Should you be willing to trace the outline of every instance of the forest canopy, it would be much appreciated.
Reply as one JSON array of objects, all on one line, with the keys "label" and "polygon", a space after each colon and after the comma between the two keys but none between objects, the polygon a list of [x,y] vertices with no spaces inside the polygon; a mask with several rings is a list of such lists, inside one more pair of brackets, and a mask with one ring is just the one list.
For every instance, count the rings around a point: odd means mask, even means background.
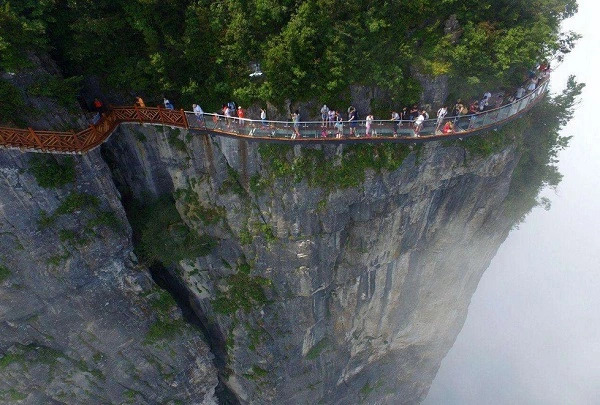
[{"label": "forest canopy", "polygon": [[[255,102],[281,104],[287,101],[344,99],[351,85],[371,86],[387,91],[396,102],[412,102],[418,99],[420,88],[413,76],[414,71],[433,76],[448,75],[451,84],[466,92],[480,91],[483,82],[487,86],[513,85],[521,80],[523,73],[542,60],[557,57],[570,50],[577,34],[560,32],[560,22],[577,11],[576,0],[412,0],[408,1],[338,0],[15,0],[0,2],[0,71],[13,73],[30,66],[30,54],[48,53],[57,63],[66,79],[90,76],[98,77],[103,87],[126,98],[140,93],[151,100],[159,100],[164,93],[177,100],[180,105],[189,105],[198,100],[209,110],[232,98],[245,105]],[[264,74],[254,79],[249,75],[257,63]]]}]

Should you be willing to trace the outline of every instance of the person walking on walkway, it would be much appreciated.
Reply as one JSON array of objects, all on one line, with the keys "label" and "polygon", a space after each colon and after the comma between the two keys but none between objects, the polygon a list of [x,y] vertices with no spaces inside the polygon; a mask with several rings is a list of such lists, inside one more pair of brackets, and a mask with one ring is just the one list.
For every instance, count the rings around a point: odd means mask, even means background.
[{"label": "person walking on walkway", "polygon": [[169,109],[170,110],[174,110],[174,105],[166,98],[164,98],[163,101],[165,108]]},{"label": "person walking on walkway", "polygon": [[196,117],[197,121],[200,126],[202,126],[206,127],[206,125],[204,117],[204,113],[201,107],[197,104],[193,104],[193,111]]},{"label": "person walking on walkway", "polygon": [[329,111],[330,111],[326,104],[324,104],[321,109],[321,111],[320,109],[322,121],[322,125],[324,128],[327,124],[328,119],[329,115]]},{"label": "person walking on walkway", "polygon": [[237,109],[237,113],[239,120],[239,125],[240,127],[244,127],[245,125],[245,112],[240,105]]},{"label": "person walking on walkway", "polygon": [[393,136],[396,137],[398,136],[398,132],[400,121],[400,116],[396,111],[392,111],[391,116],[391,118],[393,126]]},{"label": "person walking on walkway", "polygon": [[420,112],[414,123],[414,135],[415,137],[419,137],[419,133],[422,128],[425,117],[426,112],[424,110]]},{"label": "person walking on walkway", "polygon": [[266,110],[262,108],[261,107],[261,111],[260,116],[262,128],[266,128],[267,127],[266,120],[267,116],[266,114]]},{"label": "person walking on walkway", "polygon": [[353,136],[358,136],[356,130],[356,126],[358,125],[357,118],[357,114],[356,109],[352,106],[350,106],[349,109],[348,121],[350,126],[350,136],[355,135]]},{"label": "person walking on walkway", "polygon": [[372,123],[374,118],[372,114],[368,114],[366,118],[366,137],[371,137],[372,133]]},{"label": "person walking on walkway", "polygon": [[144,108],[145,106],[144,100],[139,96],[136,97],[135,106],[139,107]]},{"label": "person walking on walkway", "polygon": [[437,117],[436,128],[435,132],[437,132],[441,126],[447,114],[447,108],[446,106],[442,106],[437,112]]},{"label": "person walking on walkway", "polygon": [[292,114],[293,128],[293,133],[291,139],[296,139],[296,137],[300,135],[299,129],[300,119],[300,115],[299,110],[297,110]]}]

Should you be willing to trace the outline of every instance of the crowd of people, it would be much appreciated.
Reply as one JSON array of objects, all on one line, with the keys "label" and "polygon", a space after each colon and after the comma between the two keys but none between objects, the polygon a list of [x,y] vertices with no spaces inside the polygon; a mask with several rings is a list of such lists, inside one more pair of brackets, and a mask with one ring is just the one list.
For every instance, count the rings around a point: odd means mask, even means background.
[{"label": "crowd of people", "polygon": [[[445,104],[437,110],[434,134],[449,134],[454,133],[463,116],[475,119],[476,114],[501,107],[507,103],[511,103],[520,99],[536,89],[539,82],[545,78],[550,72],[550,65],[544,61],[536,69],[529,72],[527,82],[508,95],[501,91],[494,95],[489,91],[484,92],[483,96],[468,103],[458,99],[450,111]],[[357,109],[352,106],[348,107],[345,113],[324,104],[320,109],[321,137],[327,137],[331,134],[330,129],[334,131],[335,137],[341,139],[344,135],[344,126],[349,125],[348,137],[361,137],[357,130],[359,119]],[[428,112],[416,103],[410,107],[406,106],[399,110],[392,110],[389,120],[393,122],[393,136],[397,137],[402,128],[410,128],[414,137],[419,137],[424,123],[430,118]],[[229,102],[222,105],[220,114],[224,119],[225,124],[229,129],[233,125],[243,128],[247,124],[246,111],[234,102]],[[293,130],[291,139],[295,139],[301,135],[300,131],[301,115],[297,109],[290,114]],[[378,135],[373,127],[374,117],[370,112],[364,119],[366,138]],[[203,109],[195,102],[191,108],[200,126],[206,126]],[[260,113],[261,128],[265,129],[269,128],[266,109],[261,108]],[[173,110],[175,106],[164,96],[163,103],[166,109]],[[141,97],[137,95],[135,105],[139,107],[145,107],[145,103]],[[221,121],[218,115],[214,115],[213,120],[216,128],[220,127]]]}]

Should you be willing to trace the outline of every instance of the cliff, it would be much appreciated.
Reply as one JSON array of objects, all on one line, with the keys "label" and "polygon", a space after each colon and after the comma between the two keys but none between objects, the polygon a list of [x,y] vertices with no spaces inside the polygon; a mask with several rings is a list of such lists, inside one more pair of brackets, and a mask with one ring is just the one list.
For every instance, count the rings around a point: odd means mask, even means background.
[{"label": "cliff", "polygon": [[[217,241],[209,255],[186,260],[171,268],[171,275],[185,283],[186,297],[207,328],[222,379],[240,403],[365,403],[414,404],[423,399],[444,355],[451,346],[464,321],[470,298],[483,272],[512,225],[501,215],[518,155],[512,146],[486,158],[474,157],[461,147],[429,144],[421,149],[406,150],[402,164],[397,169],[367,169],[363,179],[360,159],[373,158],[341,147],[302,149],[260,145],[165,128],[123,125],[103,150],[121,190],[128,198],[149,201],[163,194],[172,193],[183,219],[192,229]],[[353,186],[340,188],[330,185],[338,180]],[[367,151],[374,154],[389,153],[386,148]]]},{"label": "cliff", "polygon": [[[84,156],[53,158],[39,155],[2,151],[0,155],[0,351],[0,397],[4,403],[22,400],[30,404],[135,403],[216,403],[214,392],[217,382],[210,352],[198,331],[185,323],[172,298],[154,284],[147,270],[138,264],[132,252],[131,230],[107,166],[97,151]],[[62,179],[47,175],[62,172]]]}]

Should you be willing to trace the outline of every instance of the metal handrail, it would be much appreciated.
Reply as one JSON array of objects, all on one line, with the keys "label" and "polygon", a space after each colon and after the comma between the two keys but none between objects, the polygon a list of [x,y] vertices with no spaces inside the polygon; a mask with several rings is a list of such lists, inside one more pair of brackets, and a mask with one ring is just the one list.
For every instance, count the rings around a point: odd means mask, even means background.
[{"label": "metal handrail", "polygon": [[[227,117],[221,114],[204,113],[200,115],[194,111],[170,110],[160,107],[113,107],[108,114],[103,114],[98,122],[79,132],[38,131],[31,129],[0,128],[0,147],[51,153],[86,153],[106,141],[121,123],[134,123],[164,125],[250,140],[300,143],[305,142],[384,142],[418,143],[442,139],[463,138],[504,124],[519,116],[533,106],[545,95],[549,82],[546,77],[535,89],[520,99],[500,107],[478,113],[445,117],[439,126],[436,118],[425,120],[417,137],[412,127],[413,121],[373,120],[371,127],[373,133],[369,136],[365,135],[366,120],[353,121],[353,125],[347,120],[341,120],[341,128],[332,124],[323,126],[321,121],[300,121],[295,129],[293,121],[265,120],[234,117]],[[451,121],[455,124],[453,133],[443,134],[438,129],[447,121]],[[350,137],[349,127],[355,128],[356,136]]]}]

